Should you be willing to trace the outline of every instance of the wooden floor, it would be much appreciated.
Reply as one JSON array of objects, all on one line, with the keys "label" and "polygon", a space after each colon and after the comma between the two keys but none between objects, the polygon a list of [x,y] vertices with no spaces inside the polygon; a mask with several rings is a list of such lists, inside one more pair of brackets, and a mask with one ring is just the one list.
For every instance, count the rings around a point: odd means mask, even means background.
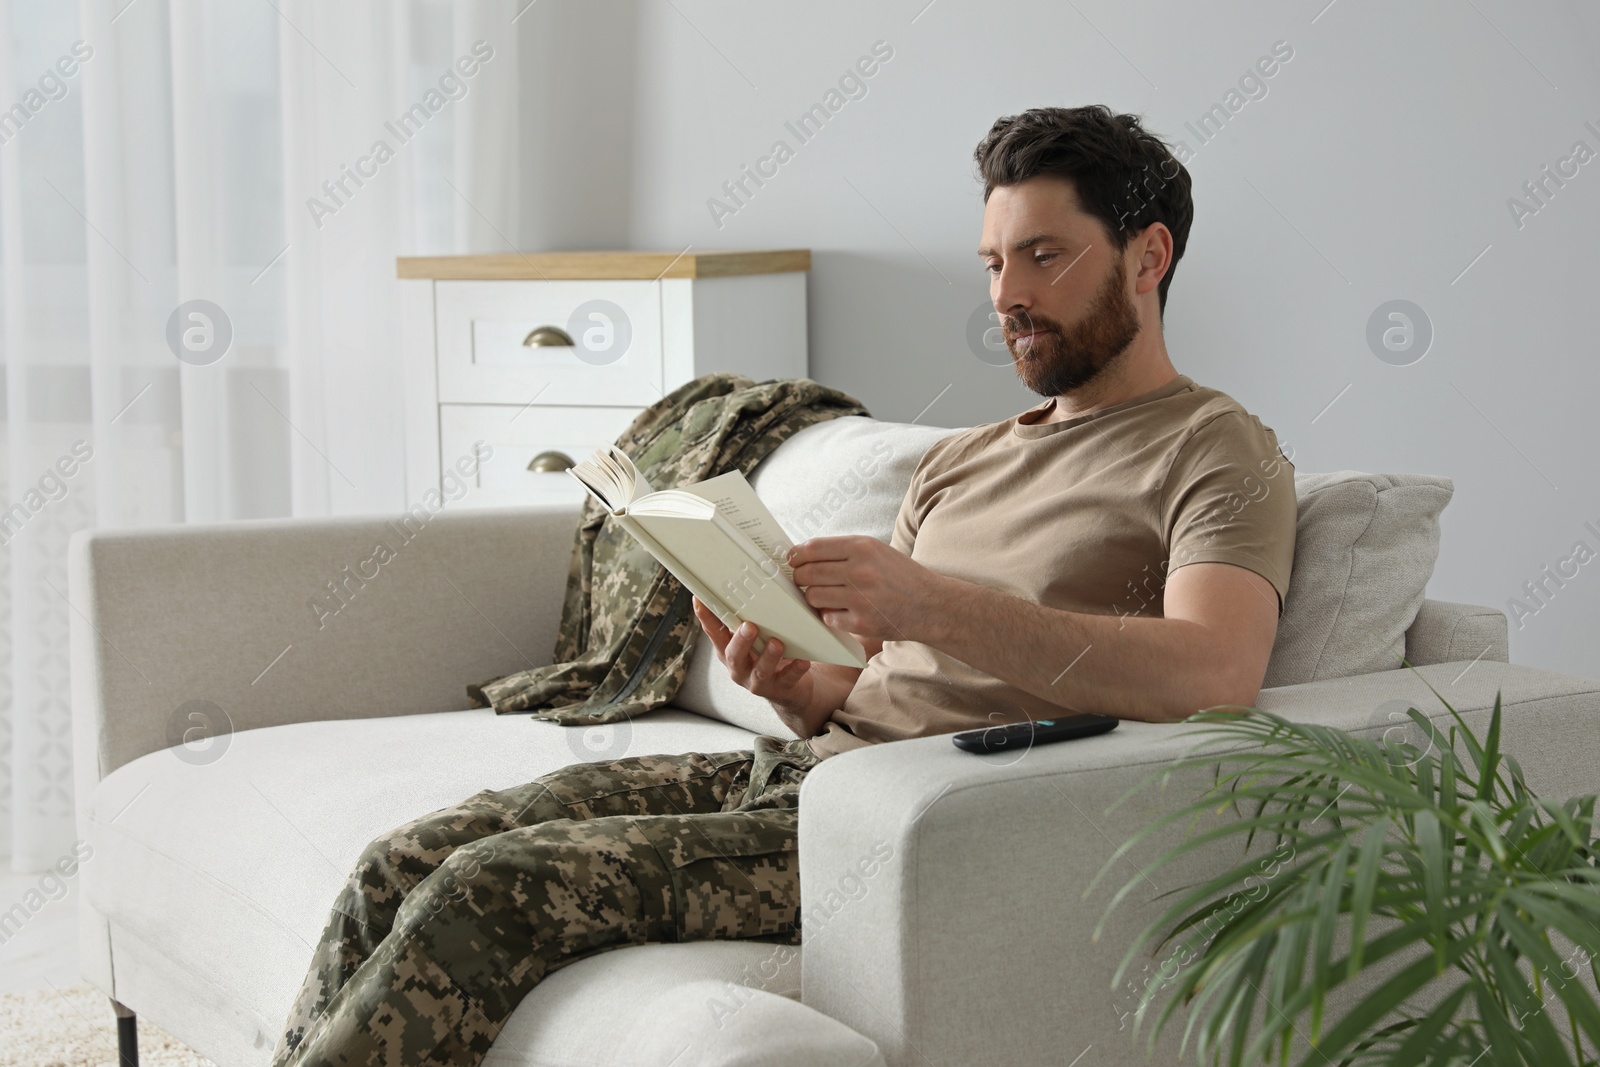
[{"label": "wooden floor", "polygon": [[[76,955],[76,937],[77,879],[67,879],[68,893],[60,899],[49,900],[0,946],[0,993],[70,988],[80,983]],[[0,870],[0,912],[8,909],[38,887],[40,874],[22,875]]]}]

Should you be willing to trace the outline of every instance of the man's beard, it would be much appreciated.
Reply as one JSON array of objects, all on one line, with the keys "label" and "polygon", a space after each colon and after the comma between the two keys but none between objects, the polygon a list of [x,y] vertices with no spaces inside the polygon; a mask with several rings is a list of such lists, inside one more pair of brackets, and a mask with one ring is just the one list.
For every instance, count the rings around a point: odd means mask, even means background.
[{"label": "man's beard", "polygon": [[[1004,336],[1019,377],[1029,389],[1045,397],[1068,394],[1096,379],[1122,356],[1139,333],[1140,325],[1135,307],[1124,294],[1125,268],[1119,258],[1094,298],[1085,317],[1069,329],[1036,313],[1023,312],[1018,318],[1003,316]],[[1015,340],[1017,334],[1039,329],[1052,331],[1032,338],[1020,355]]]}]

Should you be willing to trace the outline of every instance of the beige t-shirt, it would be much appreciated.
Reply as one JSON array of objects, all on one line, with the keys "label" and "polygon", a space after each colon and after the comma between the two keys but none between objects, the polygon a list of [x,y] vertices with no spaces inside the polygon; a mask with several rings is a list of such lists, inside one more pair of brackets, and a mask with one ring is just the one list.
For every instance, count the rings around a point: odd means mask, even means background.
[{"label": "beige t-shirt", "polygon": [[[922,456],[900,510],[890,544],[937,573],[980,584],[1048,607],[1092,614],[1160,617],[1166,575],[1189,562],[1224,562],[1246,568],[1269,580],[1283,601],[1292,569],[1297,511],[1292,464],[1281,454],[1275,434],[1230,397],[1180,376],[1163,387],[1119,405],[1069,420],[1040,424],[1053,399],[1001,423],[978,426],[939,440]],[[823,757],[863,745],[1060,715],[1062,708],[992,677],[926,644],[892,639],[869,662],[845,701],[810,744]]]}]

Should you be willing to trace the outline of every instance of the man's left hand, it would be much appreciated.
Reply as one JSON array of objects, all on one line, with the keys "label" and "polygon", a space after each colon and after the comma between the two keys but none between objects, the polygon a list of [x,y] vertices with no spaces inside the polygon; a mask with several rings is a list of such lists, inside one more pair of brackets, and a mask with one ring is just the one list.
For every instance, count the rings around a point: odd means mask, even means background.
[{"label": "man's left hand", "polygon": [[815,537],[792,548],[788,556],[796,584],[802,587],[808,604],[819,610],[826,624],[860,636],[886,640],[924,640],[937,616],[940,594],[949,581],[888,544],[868,535]]}]

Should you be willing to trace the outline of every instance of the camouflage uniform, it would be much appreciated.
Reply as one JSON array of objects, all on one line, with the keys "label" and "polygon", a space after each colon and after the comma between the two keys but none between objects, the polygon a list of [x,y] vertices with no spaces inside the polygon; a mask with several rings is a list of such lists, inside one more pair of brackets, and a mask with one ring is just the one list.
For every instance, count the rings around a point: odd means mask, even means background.
[{"label": "camouflage uniform", "polygon": [[509,790],[485,791],[379,838],[367,847],[334,908],[273,1060],[274,1066],[479,1064],[522,998],[550,971],[603,950],[645,942],[756,938],[799,944],[800,898],[797,862],[798,793],[804,774],[819,760],[804,742],[761,735],[751,751],[649,756],[571,765]]}]

